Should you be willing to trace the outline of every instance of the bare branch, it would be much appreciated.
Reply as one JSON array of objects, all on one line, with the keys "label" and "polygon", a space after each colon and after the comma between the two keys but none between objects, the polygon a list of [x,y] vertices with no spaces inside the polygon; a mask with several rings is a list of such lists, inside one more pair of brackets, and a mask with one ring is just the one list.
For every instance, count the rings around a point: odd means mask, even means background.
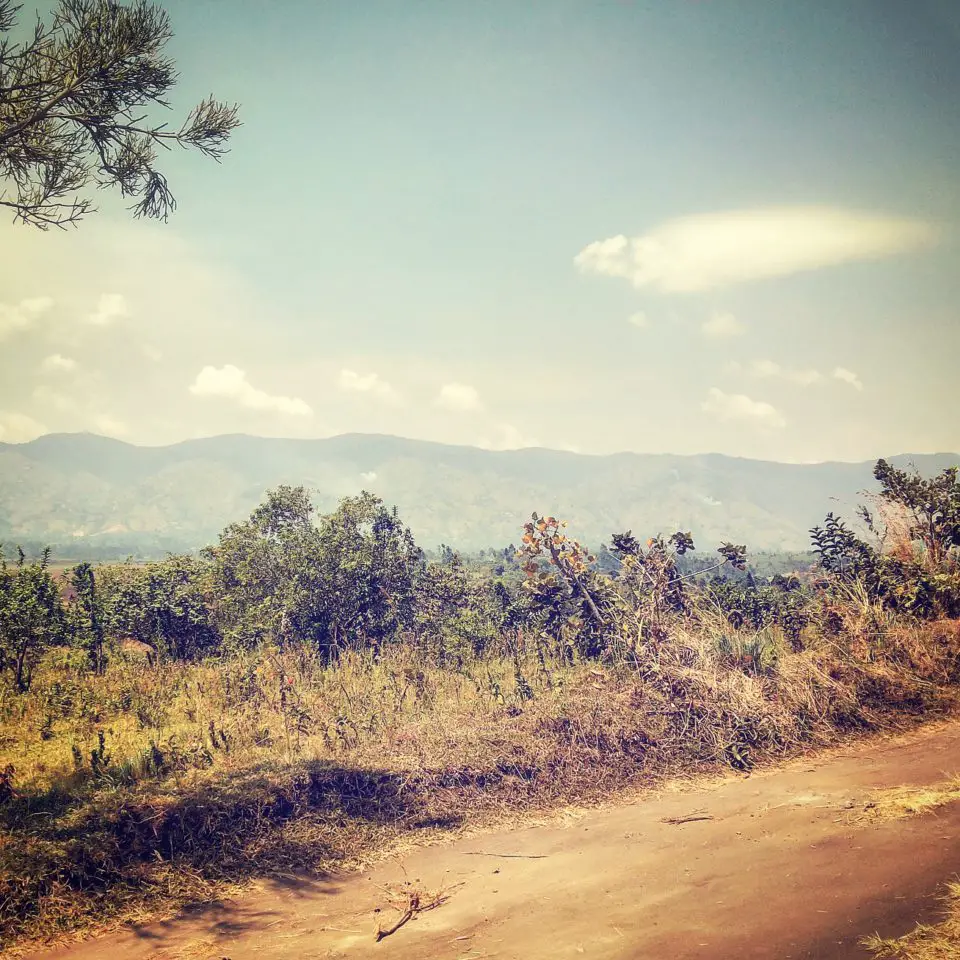
[{"label": "bare branch", "polygon": [[22,5],[12,3],[11,0],[0,0],[0,33],[5,33],[11,31],[16,22],[16,17],[20,10]]}]

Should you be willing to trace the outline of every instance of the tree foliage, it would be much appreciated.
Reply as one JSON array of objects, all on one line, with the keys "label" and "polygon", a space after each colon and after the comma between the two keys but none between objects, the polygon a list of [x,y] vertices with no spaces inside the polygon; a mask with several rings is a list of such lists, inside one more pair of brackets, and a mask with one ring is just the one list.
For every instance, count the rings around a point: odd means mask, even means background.
[{"label": "tree foliage", "polygon": [[29,689],[35,668],[48,648],[66,638],[66,632],[63,611],[57,586],[50,573],[49,564],[50,554],[47,550],[38,561],[28,563],[20,550],[16,564],[11,567],[0,553],[0,671],[9,674],[17,690],[23,692]]},{"label": "tree foliage", "polygon": [[43,228],[76,223],[94,209],[87,194],[92,187],[115,187],[124,198],[134,198],[134,215],[165,219],[177,204],[167,180],[157,167],[158,149],[193,148],[218,161],[225,152],[230,134],[239,124],[237,107],[207,98],[191,110],[178,128],[149,118],[152,107],[169,108],[168,97],[178,78],[174,62],[163,53],[173,33],[168,15],[158,6],[139,0],[126,5],[110,0],[60,0],[48,24],[39,18],[27,39],[17,43],[12,37],[20,8],[10,0],[0,0],[0,179],[8,185],[0,194],[0,204],[14,211],[14,219]]},{"label": "tree foliage", "polygon": [[[875,466],[874,475],[881,485],[881,499],[905,509],[909,517],[909,536],[921,544],[930,567],[936,568],[942,565],[960,544],[960,483],[957,466],[948,468],[935,477],[923,478],[917,470],[899,470],[880,458]],[[864,517],[872,526],[872,516],[864,509]]]},{"label": "tree foliage", "polygon": [[95,571],[89,562],[82,562],[72,569],[70,579],[75,595],[75,600],[71,607],[74,642],[84,647],[87,651],[91,667],[96,674],[103,674],[106,665],[104,612],[97,587]]},{"label": "tree foliage", "polygon": [[877,543],[867,542],[833,514],[828,514],[823,525],[811,529],[812,544],[820,567],[835,582],[847,585],[859,584],[871,599],[894,610],[927,619],[960,615],[960,566],[957,549],[960,544],[960,485],[957,468],[948,468],[935,477],[926,479],[916,471],[899,470],[881,458],[876,464],[874,475],[881,485],[880,499],[903,512],[908,519],[905,543],[890,543],[886,530],[880,530],[871,512],[863,507],[861,514],[871,532],[876,535]]},{"label": "tree foliage", "polygon": [[213,620],[228,646],[247,647],[267,641],[272,643],[309,642],[332,654],[347,646],[369,643],[376,646],[390,639],[399,629],[413,626],[413,580],[423,558],[409,531],[377,498],[367,493],[343,500],[337,510],[315,522],[309,496],[303,488],[282,487],[268,493],[265,501],[245,523],[230,525],[221,536],[219,544],[206,552],[211,565],[209,588]]},{"label": "tree foliage", "polygon": [[99,599],[108,631],[114,640],[133,640],[151,647],[158,657],[186,660],[218,652],[221,640],[212,625],[206,599],[207,565],[202,560],[187,556],[171,556],[164,560],[143,565],[129,564],[109,566],[101,569],[98,579]]}]

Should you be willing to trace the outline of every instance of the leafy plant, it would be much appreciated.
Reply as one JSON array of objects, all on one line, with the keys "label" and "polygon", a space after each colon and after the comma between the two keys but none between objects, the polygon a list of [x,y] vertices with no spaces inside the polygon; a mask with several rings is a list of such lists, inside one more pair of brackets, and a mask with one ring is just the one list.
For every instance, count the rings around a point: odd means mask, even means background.
[{"label": "leafy plant", "polygon": [[98,675],[104,672],[106,661],[104,646],[104,620],[101,599],[97,590],[95,574],[92,566],[86,561],[75,566],[70,574],[70,581],[74,590],[74,601],[70,608],[74,639],[87,651],[91,669]]},{"label": "leafy plant", "polygon": [[828,514],[823,525],[811,529],[813,545],[821,569],[836,583],[845,585],[860,584],[869,598],[891,609],[926,619],[960,615],[960,563],[956,552],[960,541],[960,485],[956,468],[948,468],[935,478],[924,479],[915,471],[900,470],[879,459],[874,475],[882,485],[880,500],[901,510],[907,517],[907,547],[917,543],[920,552],[902,549],[904,544],[890,544],[886,530],[880,530],[872,512],[863,507],[861,516],[877,539],[877,544],[870,544],[858,536],[833,514]]},{"label": "leafy plant", "polygon": [[34,671],[45,651],[53,645],[66,640],[65,616],[58,589],[49,571],[50,552],[47,548],[37,562],[28,563],[21,549],[16,564],[11,568],[0,552],[0,671],[11,673],[16,690],[22,693],[30,688]]}]

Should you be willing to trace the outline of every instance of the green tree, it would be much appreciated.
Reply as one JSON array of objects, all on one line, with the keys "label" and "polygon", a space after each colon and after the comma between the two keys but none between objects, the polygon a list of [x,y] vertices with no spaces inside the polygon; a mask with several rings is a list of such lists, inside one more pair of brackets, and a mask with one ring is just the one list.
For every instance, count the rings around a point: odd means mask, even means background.
[{"label": "green tree", "polygon": [[103,673],[106,665],[104,646],[104,619],[93,567],[86,561],[74,567],[70,575],[70,580],[74,589],[75,597],[71,610],[75,636],[87,649],[92,670],[98,675]]},{"label": "green tree", "polygon": [[207,551],[211,564],[210,595],[214,618],[229,646],[249,647],[264,642],[312,642],[332,654],[348,646],[378,646],[413,625],[413,581],[424,558],[408,529],[379,499],[368,493],[343,499],[335,512],[315,522],[309,496],[303,488],[281,487],[267,493],[266,498],[246,522],[226,527],[217,545]]},{"label": "green tree", "polygon": [[378,497],[364,491],[359,496],[345,498],[333,513],[323,518],[320,525],[320,551],[319,576],[314,594],[314,617],[323,627],[322,644],[334,650],[349,644],[378,647],[397,637],[400,632],[413,630],[414,621],[414,581],[424,562],[423,552],[416,544],[411,532],[400,520],[395,509],[389,511]]},{"label": "green tree", "polygon": [[[900,470],[881,458],[875,466],[874,475],[881,485],[881,498],[904,509],[909,517],[911,538],[922,544],[929,566],[939,568],[955,548],[960,547],[960,484],[957,467],[947,468],[938,475],[928,479],[921,476],[917,470]],[[864,507],[861,514],[872,526],[872,517]]]},{"label": "green tree", "polygon": [[204,560],[188,556],[172,556],[164,560],[142,565],[127,564],[104,567],[98,579],[98,605],[102,609],[106,632],[116,640],[133,639],[152,647],[158,656],[184,660],[216,652],[220,645],[220,639],[211,622],[206,593],[209,583],[209,565]]},{"label": "green tree", "polygon": [[924,478],[916,471],[899,470],[881,458],[876,464],[874,475],[881,485],[880,499],[901,511],[906,518],[906,542],[890,542],[887,529],[879,529],[871,512],[861,507],[861,515],[877,538],[877,543],[867,543],[831,513],[822,525],[811,529],[812,544],[821,569],[829,575],[831,584],[859,584],[873,600],[893,609],[927,619],[960,615],[960,573],[957,550],[960,545],[960,485],[957,468],[949,468],[932,478]]},{"label": "green tree", "polygon": [[442,560],[428,562],[419,571],[415,581],[415,616],[414,633],[421,648],[426,650],[442,665],[449,661],[462,663],[471,658],[483,655],[494,641],[510,638],[513,650],[517,648],[521,616],[515,600],[500,579],[491,579],[489,572],[482,568],[470,568],[459,555],[451,551]]},{"label": "green tree", "polygon": [[282,486],[267,493],[265,501],[255,509],[247,521],[229,525],[221,534],[217,545],[204,552],[210,563],[210,602],[213,619],[229,648],[253,648],[265,642],[284,642],[295,635],[306,638],[313,634],[311,602],[312,584],[316,577],[320,552],[319,533],[313,520],[314,509],[303,487]]},{"label": "green tree", "polygon": [[65,619],[59,591],[49,569],[50,550],[46,549],[38,561],[28,563],[22,550],[18,552],[18,562],[11,568],[0,553],[0,670],[9,673],[17,690],[22,693],[29,690],[37,663],[51,645],[65,640]]},{"label": "green tree", "polygon": [[190,147],[218,160],[225,152],[229,135],[239,124],[237,108],[208,98],[192,109],[177,129],[148,118],[151,107],[169,107],[167,99],[178,78],[174,63],[163,51],[173,34],[168,15],[157,6],[138,0],[128,5],[108,0],[60,0],[48,24],[39,19],[27,39],[18,43],[11,38],[20,8],[11,0],[0,0],[0,179],[8,186],[0,195],[0,204],[13,210],[14,219],[43,228],[76,223],[93,210],[90,199],[79,195],[93,187],[117,187],[123,197],[135,198],[134,215],[166,219],[177,204],[165,177],[157,168],[158,148]]}]

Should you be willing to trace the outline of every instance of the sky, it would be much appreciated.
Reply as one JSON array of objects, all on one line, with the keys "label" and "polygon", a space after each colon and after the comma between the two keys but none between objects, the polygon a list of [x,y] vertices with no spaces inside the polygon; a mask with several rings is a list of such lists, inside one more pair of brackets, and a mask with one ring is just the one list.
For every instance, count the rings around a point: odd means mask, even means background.
[{"label": "sky", "polygon": [[960,420],[955,413],[960,333],[960,10],[952,0],[602,0],[364,1],[166,0],[176,35],[168,47],[182,75],[172,100],[172,120],[208,94],[241,105],[241,126],[222,164],[179,150],[161,159],[179,204],[168,224],[133,219],[116,197],[95,191],[99,211],[73,230],[42,232],[0,216],[0,442],[22,442],[47,432],[90,431],[145,445],[224,433],[316,438],[349,432],[382,433],[501,449],[538,445],[596,454],[620,451],[725,454],[797,462],[960,450]]}]

